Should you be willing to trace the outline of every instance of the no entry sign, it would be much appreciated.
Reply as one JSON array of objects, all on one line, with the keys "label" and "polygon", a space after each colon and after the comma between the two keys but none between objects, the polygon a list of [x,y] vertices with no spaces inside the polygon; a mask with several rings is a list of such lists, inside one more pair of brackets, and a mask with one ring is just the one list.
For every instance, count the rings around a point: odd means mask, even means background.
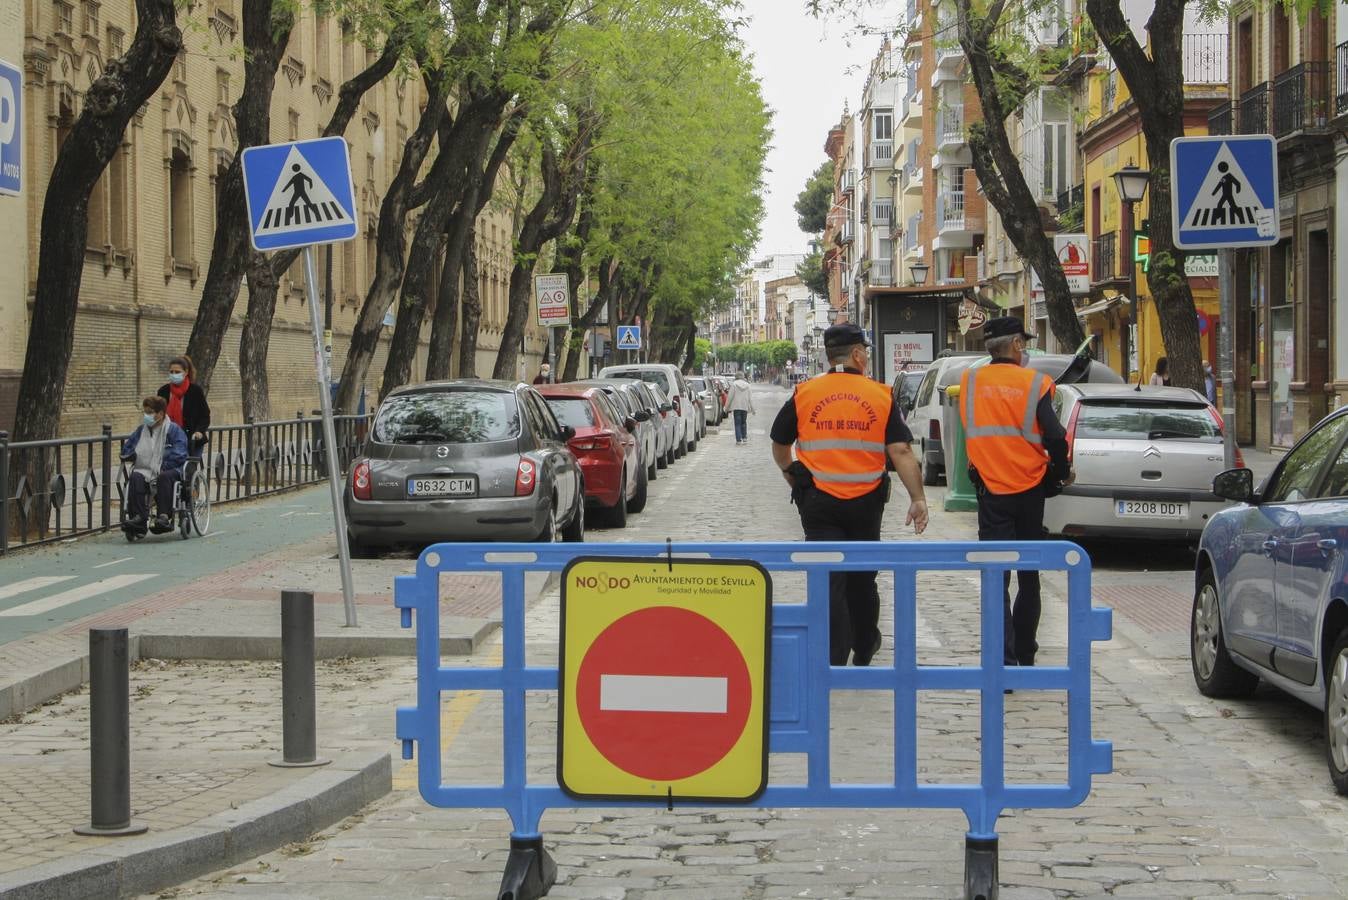
[{"label": "no entry sign", "polygon": [[738,561],[587,559],[574,560],[563,574],[559,778],[562,788],[576,797],[694,801],[748,801],[766,787],[767,674],[770,603],[770,576],[755,563]]}]

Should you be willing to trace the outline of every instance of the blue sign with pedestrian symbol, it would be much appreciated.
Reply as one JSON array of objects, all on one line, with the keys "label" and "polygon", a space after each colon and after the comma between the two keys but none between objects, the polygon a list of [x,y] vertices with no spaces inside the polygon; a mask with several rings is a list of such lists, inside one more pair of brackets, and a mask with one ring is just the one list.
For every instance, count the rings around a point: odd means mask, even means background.
[{"label": "blue sign with pedestrian symbol", "polygon": [[22,172],[21,150],[23,141],[22,124],[22,106],[23,96],[22,69],[0,60],[0,195],[17,195],[21,192]]},{"label": "blue sign with pedestrian symbol", "polygon": [[637,350],[641,349],[640,326],[634,325],[620,325],[617,329],[617,348],[623,350]]},{"label": "blue sign with pedestrian symbol", "polygon": [[1178,138],[1172,141],[1170,151],[1172,179],[1172,224],[1176,246],[1188,250],[1246,248],[1272,245],[1278,241],[1278,182],[1276,141],[1271,135],[1224,135]]},{"label": "blue sign with pedestrian symbol", "polygon": [[247,148],[241,159],[252,246],[261,252],[352,240],[358,233],[347,144],[341,136],[320,139]]}]

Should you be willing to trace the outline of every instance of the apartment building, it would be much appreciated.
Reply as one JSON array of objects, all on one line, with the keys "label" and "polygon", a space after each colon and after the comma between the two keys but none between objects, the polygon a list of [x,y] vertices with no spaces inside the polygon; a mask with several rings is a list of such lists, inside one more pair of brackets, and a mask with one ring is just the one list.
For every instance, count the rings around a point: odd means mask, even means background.
[{"label": "apartment building", "polygon": [[857,294],[854,276],[859,256],[856,250],[858,217],[856,213],[857,175],[854,154],[857,143],[855,132],[856,122],[845,104],[841,119],[829,132],[823,149],[834,164],[834,192],[823,235],[823,264],[828,277],[828,297],[833,322],[857,321]]},{"label": "apartment building", "polygon": [[[215,218],[215,186],[238,147],[232,107],[244,82],[240,0],[207,0],[180,12],[186,47],[164,83],[128,128],[120,149],[91,195],[89,230],[78,316],[61,429],[64,434],[96,432],[103,422],[120,431],[139,417],[138,399],[162,385],[168,359],[185,350],[209,263]],[[134,32],[132,4],[89,0],[0,4],[0,57],[23,63],[25,71],[24,197],[0,197],[0,230],[18,273],[0,283],[0,428],[8,426],[22,364],[39,251],[39,228],[49,174],[60,147],[104,61],[123,54]],[[317,252],[321,278],[331,271],[335,369],[340,371],[349,336],[373,272],[379,206],[425,100],[419,77],[392,76],[368,92],[347,132],[361,237]],[[301,11],[277,76],[271,111],[271,139],[279,141],[318,137],[331,114],[337,87],[372,60],[378,48],[363,48],[340,18]],[[269,358],[273,410],[286,415],[316,406],[317,390],[301,266],[297,265],[282,279]],[[483,309],[478,370],[490,371],[506,316],[513,238],[509,216],[488,207],[477,227]],[[242,421],[237,349],[248,294],[241,290],[211,385],[212,417],[219,422]],[[526,368],[533,370],[547,344],[546,332],[531,324],[526,335]],[[377,391],[386,353],[382,346],[371,366],[368,390]]]}]

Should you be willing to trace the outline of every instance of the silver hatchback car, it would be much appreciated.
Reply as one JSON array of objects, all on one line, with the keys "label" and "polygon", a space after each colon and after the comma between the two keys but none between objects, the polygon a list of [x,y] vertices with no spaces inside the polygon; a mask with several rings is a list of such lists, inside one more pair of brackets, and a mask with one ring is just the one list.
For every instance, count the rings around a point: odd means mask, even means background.
[{"label": "silver hatchback car", "polygon": [[1053,405],[1066,428],[1076,481],[1045,503],[1044,524],[1050,533],[1073,537],[1119,537],[1197,541],[1208,519],[1230,503],[1212,493],[1212,479],[1224,469],[1222,423],[1218,413],[1199,392],[1184,388],[1136,387],[1119,384],[1059,384]]},{"label": "silver hatchback car", "polygon": [[407,386],[391,392],[380,405],[362,456],[354,461],[346,484],[345,499],[349,546],[354,557],[368,556],[376,547],[453,540],[584,540],[584,490],[580,466],[566,446],[575,429],[561,425],[533,387],[519,383],[474,379]]}]

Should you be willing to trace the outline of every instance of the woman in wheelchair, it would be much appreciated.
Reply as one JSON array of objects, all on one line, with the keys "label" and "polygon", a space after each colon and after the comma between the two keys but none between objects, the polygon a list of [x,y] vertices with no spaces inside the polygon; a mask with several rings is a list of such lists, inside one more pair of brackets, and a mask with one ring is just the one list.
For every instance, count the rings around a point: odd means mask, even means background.
[{"label": "woman in wheelchair", "polygon": [[[127,497],[128,508],[124,528],[144,534],[147,529],[156,534],[171,531],[176,483],[182,479],[188,452],[187,436],[183,429],[166,417],[167,402],[158,395],[143,399],[143,422],[130,436],[122,448],[121,459],[134,462]],[[149,497],[152,482],[155,486],[157,517],[150,520]]]}]

